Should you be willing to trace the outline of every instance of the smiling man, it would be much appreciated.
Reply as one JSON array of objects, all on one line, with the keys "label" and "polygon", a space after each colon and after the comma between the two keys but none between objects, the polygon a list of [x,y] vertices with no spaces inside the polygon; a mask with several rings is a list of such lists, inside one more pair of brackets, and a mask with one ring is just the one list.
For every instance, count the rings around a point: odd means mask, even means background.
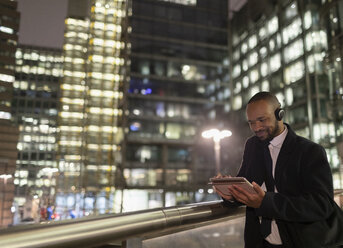
[{"label": "smiling man", "polygon": [[245,232],[244,236],[246,248],[273,247],[295,247],[304,248],[327,247],[324,240],[326,233],[325,220],[332,214],[334,209],[332,175],[325,151],[321,146],[295,134],[287,123],[286,125],[282,120],[285,113],[276,97],[268,92],[259,92],[250,99],[246,108],[247,119],[251,129],[255,135],[247,140],[245,148],[241,167],[237,176],[246,178],[252,183],[257,194],[252,194],[237,186],[230,186],[231,197],[220,194],[227,204],[233,205],[232,201],[247,205],[246,214]]}]

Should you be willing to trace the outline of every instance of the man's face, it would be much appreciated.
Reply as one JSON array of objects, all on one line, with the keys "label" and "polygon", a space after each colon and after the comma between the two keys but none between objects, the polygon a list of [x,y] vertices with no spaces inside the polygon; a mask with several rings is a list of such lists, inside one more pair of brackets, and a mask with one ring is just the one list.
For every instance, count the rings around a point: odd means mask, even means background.
[{"label": "man's face", "polygon": [[248,121],[250,128],[260,140],[264,141],[267,140],[272,140],[276,136],[280,134],[280,128],[274,114],[275,108],[265,100],[261,100],[248,104],[246,111]]}]

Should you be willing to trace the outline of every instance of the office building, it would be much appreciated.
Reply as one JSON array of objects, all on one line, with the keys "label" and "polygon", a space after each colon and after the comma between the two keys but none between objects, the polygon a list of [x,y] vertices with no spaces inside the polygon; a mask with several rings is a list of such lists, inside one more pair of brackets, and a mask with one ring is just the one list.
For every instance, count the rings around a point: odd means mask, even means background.
[{"label": "office building", "polygon": [[[128,23],[124,33],[126,48],[125,60],[128,68],[125,78],[124,105],[125,113],[124,124],[127,128],[123,145],[123,154],[124,176],[128,188],[127,193],[141,197],[143,202],[148,202],[147,208],[158,206],[171,206],[206,199],[208,178],[214,175],[213,142],[202,140],[201,131],[207,127],[218,127],[214,121],[220,113],[227,111],[225,103],[229,96],[227,74],[228,70],[227,30],[228,10],[227,1],[129,1]],[[124,199],[127,208],[133,204]]]},{"label": "office building", "polygon": [[[262,1],[249,1],[232,19],[230,58],[232,62],[230,87],[233,94],[230,100],[231,108],[231,121],[239,124],[245,121],[244,114],[245,106],[252,95],[261,90],[266,90],[275,93],[286,111],[285,121],[291,124],[297,133],[323,145],[326,150],[333,174],[335,188],[342,188],[343,184],[342,175],[342,114],[340,106],[342,106],[342,69],[341,60],[342,50],[338,35],[341,30],[341,20],[338,15],[342,13],[342,1]],[[244,128],[243,137],[246,130]]]},{"label": "office building", "polygon": [[40,208],[45,208],[54,203],[56,181],[55,174],[57,171],[56,157],[57,121],[59,94],[59,85],[62,73],[62,51],[57,49],[19,45],[15,55],[16,60],[15,77],[12,106],[12,113],[14,121],[19,128],[20,133],[17,147],[19,151],[14,182],[15,186],[15,203],[18,213],[22,219],[32,218],[39,222],[40,216]]},{"label": "office building", "polygon": [[90,1],[88,6],[84,1],[69,1],[68,17],[65,22],[65,44],[63,50],[64,64],[60,103],[58,151],[59,176],[56,199],[56,211],[63,218],[69,217],[70,211],[75,211],[77,216],[87,215],[93,213],[103,213],[113,210],[116,200],[115,179],[120,152],[120,144],[123,135],[120,119],[123,111],[119,107],[119,102],[123,96],[120,84],[122,80],[119,69],[124,62],[120,55],[124,45],[121,41],[121,21],[125,14],[125,1]]},{"label": "office building", "polygon": [[225,102],[229,98],[227,71],[228,73],[227,29],[228,9],[226,0],[215,0],[164,1],[156,0],[131,0],[127,1],[113,0],[91,0],[87,9],[79,0],[69,1],[69,12],[66,21],[64,53],[64,65],[60,104],[58,152],[59,174],[56,199],[56,211],[66,218],[72,210],[79,216],[98,213],[126,211],[179,204],[201,200],[207,193],[207,182],[209,177],[214,175],[213,144],[201,148],[201,133],[208,115],[209,120],[215,120],[219,112],[223,113],[229,111]]},{"label": "office building", "polygon": [[0,227],[6,227],[12,223],[13,216],[12,211],[12,205],[14,194],[14,187],[13,180],[17,155],[18,128],[13,125],[11,111],[11,105],[13,86],[15,79],[14,75],[15,59],[15,54],[18,38],[17,34],[19,26],[19,20],[20,16],[16,9],[17,9],[17,2],[6,0],[1,0],[0,3]]},{"label": "office building", "polygon": [[343,5],[343,1],[323,1],[323,4],[321,8],[320,22],[327,35],[328,47],[324,60],[325,70],[328,75],[328,82],[330,86],[329,91],[329,100],[331,108],[330,117],[334,123],[336,134],[336,143],[338,155],[341,165],[335,169],[336,173],[342,176],[335,176],[341,180],[341,185],[337,184],[337,188],[343,188],[343,165],[342,167],[343,161],[343,65],[342,61],[343,57]]}]

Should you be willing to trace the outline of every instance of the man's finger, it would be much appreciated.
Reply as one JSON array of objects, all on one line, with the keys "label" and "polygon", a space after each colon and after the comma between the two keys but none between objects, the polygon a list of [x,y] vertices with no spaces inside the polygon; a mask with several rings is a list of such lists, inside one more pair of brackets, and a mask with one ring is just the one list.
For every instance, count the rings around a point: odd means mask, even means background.
[{"label": "man's finger", "polygon": [[254,189],[258,194],[259,195],[263,195],[264,197],[265,192],[263,190],[257,183],[253,182],[252,183]]}]

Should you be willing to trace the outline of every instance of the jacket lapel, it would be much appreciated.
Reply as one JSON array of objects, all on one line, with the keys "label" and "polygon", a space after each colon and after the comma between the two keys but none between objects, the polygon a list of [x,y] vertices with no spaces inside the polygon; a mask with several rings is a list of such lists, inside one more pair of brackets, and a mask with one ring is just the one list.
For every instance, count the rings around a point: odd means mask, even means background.
[{"label": "jacket lapel", "polygon": [[283,172],[287,165],[287,162],[291,156],[290,155],[293,151],[295,149],[295,145],[296,135],[293,130],[288,126],[290,125],[284,124],[288,127],[288,132],[280,151],[280,152],[277,159],[275,170],[275,182],[276,186],[277,186],[281,176]]}]

